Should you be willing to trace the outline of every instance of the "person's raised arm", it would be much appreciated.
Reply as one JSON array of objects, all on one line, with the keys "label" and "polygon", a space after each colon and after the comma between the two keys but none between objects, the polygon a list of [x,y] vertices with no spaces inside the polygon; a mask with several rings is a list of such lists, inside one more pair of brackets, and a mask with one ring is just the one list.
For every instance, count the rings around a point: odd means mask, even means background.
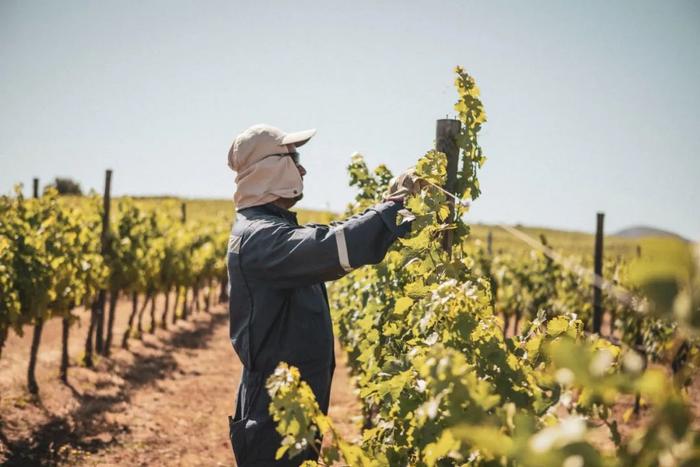
[{"label": "person's raised arm", "polygon": [[382,260],[391,244],[400,236],[407,235],[411,224],[396,225],[397,212],[404,206],[400,201],[386,201],[346,220],[328,225],[295,226],[262,220],[253,223],[241,240],[239,251],[241,268],[246,277],[256,280],[265,281],[281,288],[297,287],[340,278],[353,269],[366,264],[376,264]]}]

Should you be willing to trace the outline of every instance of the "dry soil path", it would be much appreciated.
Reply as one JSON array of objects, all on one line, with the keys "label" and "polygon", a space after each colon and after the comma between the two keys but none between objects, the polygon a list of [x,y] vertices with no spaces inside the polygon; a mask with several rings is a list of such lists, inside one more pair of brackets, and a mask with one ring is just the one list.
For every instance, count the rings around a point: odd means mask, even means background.
[{"label": "dry soil path", "polygon": [[[30,335],[9,338],[0,365],[0,462],[4,465],[235,465],[228,438],[227,417],[233,406],[241,368],[228,340],[228,319],[224,306],[216,306],[210,314],[201,312],[167,330],[158,329],[154,335],[146,334],[142,342],[133,339],[130,350],[118,349],[110,359],[101,359],[94,370],[78,367],[70,368],[69,386],[57,381],[58,360],[60,356],[60,322],[54,319],[47,324],[42,344],[37,374],[40,387],[40,400],[31,400],[24,389]],[[338,363],[334,378],[330,413],[341,432],[350,439],[358,436],[357,421],[361,408],[353,392],[343,355],[338,352]],[[86,325],[73,332],[71,350],[73,358],[79,356],[84,339]],[[125,301],[119,303],[117,329],[124,329],[129,304]]]}]

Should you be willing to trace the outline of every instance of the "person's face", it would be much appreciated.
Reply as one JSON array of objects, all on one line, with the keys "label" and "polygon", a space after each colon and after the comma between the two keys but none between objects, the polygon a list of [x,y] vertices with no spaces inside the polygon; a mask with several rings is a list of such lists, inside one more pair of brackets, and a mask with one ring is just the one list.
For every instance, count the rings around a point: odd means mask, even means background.
[{"label": "person's face", "polygon": [[[307,172],[303,166],[299,162],[296,166],[302,179],[303,179]],[[290,207],[297,203],[297,202],[303,198],[303,193],[301,193],[295,197],[290,199],[291,204]],[[296,152],[296,146],[292,144],[287,145],[288,152]]]},{"label": "person's face", "polygon": [[[299,163],[300,164],[296,164],[296,166],[301,176],[303,180],[303,178],[306,174],[307,173],[304,167]],[[288,152],[296,152],[296,146],[292,144],[285,145],[287,146]]]}]

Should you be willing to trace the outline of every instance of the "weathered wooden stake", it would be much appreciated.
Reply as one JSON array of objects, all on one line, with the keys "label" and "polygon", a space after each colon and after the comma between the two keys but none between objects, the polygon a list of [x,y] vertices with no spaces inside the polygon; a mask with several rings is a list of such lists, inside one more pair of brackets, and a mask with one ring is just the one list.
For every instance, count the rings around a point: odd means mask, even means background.
[{"label": "weathered wooden stake", "polygon": [[187,215],[187,209],[186,204],[185,202],[181,202],[181,223],[184,224],[186,223]]},{"label": "weathered wooden stake", "polygon": [[594,255],[594,268],[593,303],[593,332],[599,334],[601,329],[603,309],[602,308],[602,292],[600,280],[602,273],[603,251],[604,213],[600,212],[597,215],[597,221],[595,242]]},{"label": "weathered wooden stake", "polygon": [[487,236],[487,252],[489,256],[493,256],[493,235],[491,230],[489,230]]},{"label": "weathered wooden stake", "polygon": [[[103,210],[101,240],[101,253],[104,258],[108,254],[109,242],[109,228],[111,197],[111,187],[112,169],[107,169],[105,173],[105,183],[103,199]],[[95,308],[96,314],[96,338],[95,347],[98,353],[105,354],[103,342],[104,334],[104,314],[106,298],[106,289],[101,289],[98,293],[97,303]]]},{"label": "weathered wooden stake", "polygon": [[[436,140],[435,147],[437,151],[445,153],[447,157],[447,178],[444,188],[451,193],[454,193],[457,175],[459,156],[459,149],[456,141],[461,129],[461,121],[454,119],[442,119],[437,120],[436,131]],[[446,231],[443,240],[443,247],[446,251],[451,252],[453,237],[453,231]],[[454,200],[449,199],[450,211],[450,219],[454,218]]]},{"label": "weathered wooden stake", "polygon": [[[30,393],[34,395],[38,394],[38,385],[35,376],[35,371],[37,360],[38,349],[40,345],[44,321],[43,316],[39,316],[35,320],[31,345],[29,365],[28,366],[28,389]],[[39,178],[33,178],[33,198],[39,198]]]}]

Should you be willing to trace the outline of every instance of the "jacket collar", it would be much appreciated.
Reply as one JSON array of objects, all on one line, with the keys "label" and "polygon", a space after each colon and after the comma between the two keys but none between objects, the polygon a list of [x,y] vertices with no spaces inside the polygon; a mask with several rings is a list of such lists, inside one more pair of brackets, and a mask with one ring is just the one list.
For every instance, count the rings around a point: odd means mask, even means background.
[{"label": "jacket collar", "polygon": [[260,205],[245,209],[257,210],[261,210],[273,215],[280,217],[294,224],[294,225],[298,225],[297,217],[296,213],[280,207],[271,202],[263,205]]}]

